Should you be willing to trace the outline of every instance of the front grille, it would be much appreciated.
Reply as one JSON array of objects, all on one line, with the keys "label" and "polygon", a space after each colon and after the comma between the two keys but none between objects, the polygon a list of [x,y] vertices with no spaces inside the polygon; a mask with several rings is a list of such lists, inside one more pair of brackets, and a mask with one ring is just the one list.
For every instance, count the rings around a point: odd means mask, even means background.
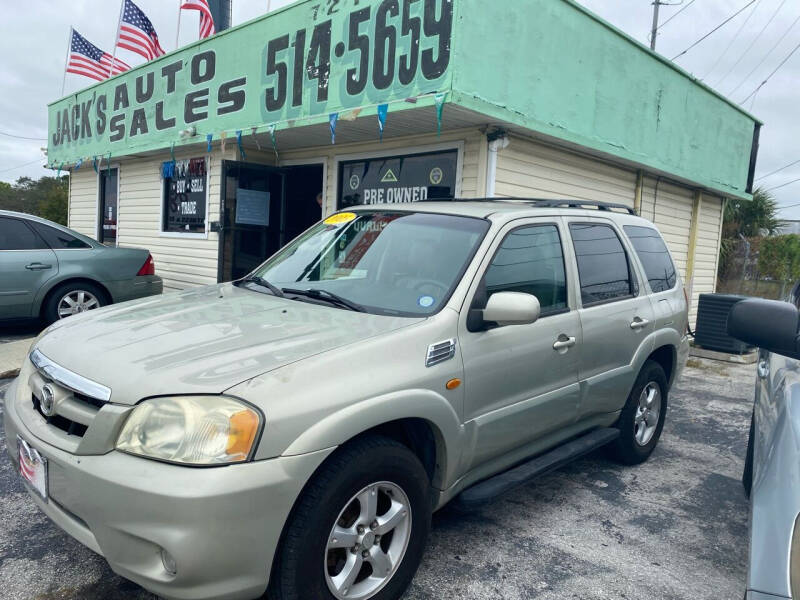
[{"label": "front grille", "polygon": [[86,425],[71,420],[57,414],[49,417],[42,412],[40,400],[32,393],[32,401],[34,409],[45,419],[47,423],[65,432],[69,435],[74,435],[78,437],[83,437],[88,429]]}]

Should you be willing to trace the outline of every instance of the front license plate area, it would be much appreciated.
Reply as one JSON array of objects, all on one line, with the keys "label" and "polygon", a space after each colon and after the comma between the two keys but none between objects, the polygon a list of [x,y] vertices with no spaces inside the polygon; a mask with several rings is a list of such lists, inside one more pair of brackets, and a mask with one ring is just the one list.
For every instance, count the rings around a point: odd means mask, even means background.
[{"label": "front license plate area", "polygon": [[47,459],[40,454],[36,449],[32,447],[22,438],[18,436],[17,440],[20,474],[22,478],[43,500],[47,501],[48,495],[47,483],[48,479],[47,474],[48,466]]}]

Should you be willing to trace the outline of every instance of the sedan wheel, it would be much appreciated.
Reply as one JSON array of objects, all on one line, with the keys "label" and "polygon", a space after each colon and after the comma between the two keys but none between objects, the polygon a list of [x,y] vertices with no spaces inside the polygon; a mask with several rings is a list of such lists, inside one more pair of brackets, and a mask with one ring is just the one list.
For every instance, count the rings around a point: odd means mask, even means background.
[{"label": "sedan wheel", "polygon": [[410,539],[412,518],[410,503],[405,493],[398,485],[388,482],[379,482],[367,486],[351,498],[341,511],[330,533],[326,549],[325,564],[326,580],[330,591],[337,600],[362,600],[373,597],[390,581],[403,559]]},{"label": "sedan wheel", "polygon": [[61,319],[90,310],[98,308],[101,306],[100,302],[94,294],[85,290],[72,290],[61,297],[58,303],[57,308],[58,319]]}]

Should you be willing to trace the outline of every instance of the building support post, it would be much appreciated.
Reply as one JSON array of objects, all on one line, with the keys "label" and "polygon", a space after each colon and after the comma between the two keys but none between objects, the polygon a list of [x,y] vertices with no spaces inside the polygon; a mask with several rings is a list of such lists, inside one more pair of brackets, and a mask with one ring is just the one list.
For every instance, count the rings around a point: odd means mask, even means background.
[{"label": "building support post", "polygon": [[697,243],[699,232],[699,221],[702,204],[703,196],[701,191],[695,191],[693,201],[690,231],[685,284],[688,300],[688,309],[690,313],[691,311],[693,300],[694,273],[696,260]]},{"label": "building support post", "polygon": [[641,215],[643,193],[644,181],[644,174],[643,170],[638,170],[637,173],[634,202],[634,210],[637,215]]}]

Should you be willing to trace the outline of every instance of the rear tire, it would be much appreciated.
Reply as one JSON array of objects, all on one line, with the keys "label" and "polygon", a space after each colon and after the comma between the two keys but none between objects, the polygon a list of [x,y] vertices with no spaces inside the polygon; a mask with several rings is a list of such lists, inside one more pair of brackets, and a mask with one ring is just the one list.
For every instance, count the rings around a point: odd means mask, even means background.
[{"label": "rear tire", "polygon": [[48,325],[63,318],[105,306],[109,303],[105,292],[97,285],[87,282],[68,282],[58,286],[50,293],[42,311],[42,315]]},{"label": "rear tire", "polygon": [[[353,441],[340,448],[322,465],[306,486],[285,525],[280,546],[277,550],[267,593],[268,600],[339,600],[351,598],[362,600],[397,600],[406,590],[419,566],[430,529],[431,514],[429,480],[426,472],[419,460],[408,448],[384,436],[370,435]],[[370,495],[376,498],[371,513],[368,506]],[[369,583],[373,576],[382,580]],[[396,523],[388,530],[390,522]]]},{"label": "rear tire", "polygon": [[639,464],[647,460],[657,444],[663,429],[668,403],[668,382],[663,369],[659,363],[648,359],[642,367],[620,416],[617,427],[621,430],[621,434],[611,447],[613,455],[619,462],[629,465]]}]

